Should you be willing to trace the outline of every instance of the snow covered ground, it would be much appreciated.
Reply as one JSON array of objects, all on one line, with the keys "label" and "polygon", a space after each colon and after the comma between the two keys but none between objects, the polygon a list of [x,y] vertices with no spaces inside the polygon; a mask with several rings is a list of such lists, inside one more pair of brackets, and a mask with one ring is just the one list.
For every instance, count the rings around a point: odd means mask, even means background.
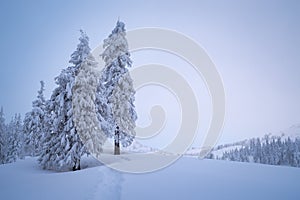
[{"label": "snow covered ground", "polygon": [[91,157],[85,158],[82,163],[84,169],[74,172],[59,172],[47,171],[40,169],[35,158],[28,157],[24,160],[20,160],[15,163],[2,165],[0,167],[0,199],[6,200],[13,199],[70,199],[74,200],[89,199],[102,199],[106,200],[121,199],[127,200],[142,199],[210,199],[228,199],[232,200],[237,199],[300,199],[300,168],[273,166],[250,163],[243,163],[215,160],[201,160],[191,157],[183,157],[170,166],[161,170],[155,172],[143,174],[136,174],[120,173],[110,169],[100,163]]}]

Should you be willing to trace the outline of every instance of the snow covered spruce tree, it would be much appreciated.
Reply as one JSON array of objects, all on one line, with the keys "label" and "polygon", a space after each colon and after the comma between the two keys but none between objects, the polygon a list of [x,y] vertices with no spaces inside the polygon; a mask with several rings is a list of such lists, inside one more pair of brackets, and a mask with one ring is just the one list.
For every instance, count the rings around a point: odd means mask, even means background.
[{"label": "snow covered spruce tree", "polygon": [[92,54],[89,54],[85,60],[81,64],[78,75],[77,75],[73,89],[73,104],[74,124],[75,122],[77,132],[80,136],[85,146],[89,151],[94,156],[98,157],[102,151],[102,146],[106,139],[106,137],[101,130],[97,117],[95,104],[96,94],[99,78],[99,72],[96,68],[98,64]]},{"label": "snow covered spruce tree", "polygon": [[[114,154],[120,154],[120,142],[125,147],[131,144],[135,136],[135,122],[137,118],[134,105],[134,96],[135,92],[133,86],[131,77],[127,68],[131,66],[132,62],[130,58],[130,54],[128,48],[128,44],[126,39],[125,24],[122,22],[118,21],[112,32],[107,39],[104,40],[104,51],[101,55],[105,63],[105,67],[102,72],[101,81],[106,89],[106,92],[101,91],[101,87],[99,87],[100,91],[97,91],[107,98],[107,102],[111,110],[105,110],[106,114],[107,114],[106,121],[109,121],[109,117],[112,116],[111,124],[115,133],[106,131],[107,137],[114,137],[115,147]],[[109,125],[107,129],[110,130]]]},{"label": "snow covered spruce tree", "polygon": [[15,114],[15,115],[10,122],[8,126],[7,133],[7,143],[5,159],[5,163],[8,163],[15,162],[17,158],[23,158],[23,143],[24,141],[22,129],[22,122],[21,115],[19,114]]},{"label": "snow covered spruce tree", "polygon": [[116,145],[115,154],[120,154],[119,140],[124,147],[129,146],[132,142],[135,135],[135,122],[137,118],[136,112],[135,112],[133,103],[135,91],[134,90],[132,80],[128,72],[124,73],[118,81],[112,94],[109,98],[109,102],[111,103],[112,107],[113,115],[115,122],[116,126],[115,137]]},{"label": "snow covered spruce tree", "polygon": [[80,43],[78,44],[75,52],[71,54],[71,58],[69,62],[74,65],[62,70],[59,76],[55,78],[56,83],[58,86],[53,92],[49,101],[48,100],[46,105],[45,126],[45,133],[42,142],[43,146],[39,161],[43,168],[50,169],[61,170],[68,167],[72,167],[75,170],[80,170],[80,161],[82,156],[87,152],[78,134],[73,122],[74,116],[73,117],[72,99],[73,93],[72,91],[76,76],[82,63],[89,54],[90,53],[89,40],[88,36],[81,30],[81,36],[79,39]]},{"label": "snow covered spruce tree", "polygon": [[42,143],[41,145],[41,140],[43,133],[44,126],[45,104],[45,100],[43,92],[44,92],[44,82],[40,81],[41,86],[36,100],[32,102],[32,111],[29,112],[25,114],[23,129],[23,130],[25,137],[25,147],[26,154],[28,154],[32,156],[36,156],[40,155]]},{"label": "snow covered spruce tree", "polygon": [[3,109],[3,107],[1,107],[0,112],[0,164],[3,164],[4,163],[5,153],[5,146],[6,128],[5,119]]},{"label": "snow covered spruce tree", "polygon": [[114,137],[114,129],[115,125],[114,124],[111,106],[108,104],[107,95],[107,89],[106,89],[102,78],[101,77],[97,87],[95,103],[96,108],[96,112],[99,124],[102,131],[106,136],[107,137],[111,138]]}]

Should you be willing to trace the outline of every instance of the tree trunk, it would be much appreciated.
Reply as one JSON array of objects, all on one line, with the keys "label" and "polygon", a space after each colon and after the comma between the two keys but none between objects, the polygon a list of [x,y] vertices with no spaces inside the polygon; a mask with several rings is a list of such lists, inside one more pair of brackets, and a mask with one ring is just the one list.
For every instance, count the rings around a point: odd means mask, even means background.
[{"label": "tree trunk", "polygon": [[80,166],[80,159],[76,160],[76,161],[73,167],[73,171],[80,170],[81,169]]},{"label": "tree trunk", "polygon": [[114,146],[114,155],[120,155],[120,148],[119,133],[119,127],[117,126],[115,131]]}]

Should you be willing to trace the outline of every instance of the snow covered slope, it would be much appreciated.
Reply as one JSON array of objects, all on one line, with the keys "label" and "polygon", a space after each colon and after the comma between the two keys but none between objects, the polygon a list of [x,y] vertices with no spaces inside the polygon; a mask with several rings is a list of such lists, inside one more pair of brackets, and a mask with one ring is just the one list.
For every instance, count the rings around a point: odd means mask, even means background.
[{"label": "snow covered slope", "polygon": [[89,199],[101,199],[105,200],[122,199],[127,200],[144,199],[205,199],[209,200],[220,199],[225,200],[244,199],[270,199],[274,200],[279,199],[300,199],[300,169],[298,168],[271,166],[249,163],[243,163],[214,160],[200,160],[193,158],[182,158],[170,166],[161,170],[155,172],[143,174],[136,174],[120,173],[109,169],[90,157],[83,160],[83,166],[85,169],[74,172],[54,172],[41,170],[38,165],[35,158],[29,158],[10,164],[0,165],[0,199],[47,199],[70,199],[74,200]]},{"label": "snow covered slope", "polygon": [[[224,153],[228,151],[234,150],[235,149],[239,149],[248,144],[248,140],[242,140],[244,141],[235,142],[233,143],[216,146],[211,152],[213,154],[214,158],[221,158],[223,154]],[[199,148],[192,148],[188,150],[187,150],[184,155],[187,156],[198,157],[200,155],[201,149]]]},{"label": "snow covered slope", "polygon": [[122,150],[130,153],[144,153],[157,151],[157,149],[147,146],[143,144],[142,144],[136,140],[133,140],[132,144],[130,146],[122,148]]},{"label": "snow covered slope", "polygon": [[[225,152],[229,152],[232,150],[239,149],[248,145],[251,138],[250,139],[246,139],[241,141],[235,142],[228,144],[219,145],[214,148],[211,152],[213,154],[214,158],[221,158],[222,156]],[[269,139],[273,137],[280,137],[282,141],[283,141],[289,138],[294,141],[296,138],[300,138],[300,124],[295,124],[290,127],[284,130],[277,132],[266,134],[270,138]],[[198,148],[190,148],[184,155],[198,157],[200,153],[201,150]],[[266,143],[266,135],[260,138],[260,139],[262,143]]]}]

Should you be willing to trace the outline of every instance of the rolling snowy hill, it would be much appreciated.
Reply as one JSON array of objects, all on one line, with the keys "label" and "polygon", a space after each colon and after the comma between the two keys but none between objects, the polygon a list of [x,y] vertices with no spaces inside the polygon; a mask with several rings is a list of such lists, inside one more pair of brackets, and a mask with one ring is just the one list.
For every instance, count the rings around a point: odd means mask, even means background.
[{"label": "rolling snowy hill", "polygon": [[249,163],[243,163],[215,160],[201,160],[194,158],[181,158],[171,166],[155,172],[142,174],[136,174],[120,173],[110,169],[100,163],[91,157],[85,158],[82,164],[84,169],[74,172],[59,172],[47,171],[40,169],[35,158],[28,157],[24,160],[20,160],[15,163],[0,165],[0,198],[5,200],[14,199],[54,199],[58,200],[63,199],[81,200],[82,199],[101,199],[105,200],[122,199],[126,200],[143,199],[208,199],[212,200],[217,199],[228,199],[232,200],[237,199],[270,199],[274,200],[279,199],[300,199],[300,168],[271,166]]},{"label": "rolling snowy hill", "polygon": [[[295,140],[296,138],[300,138],[300,124],[295,124],[290,127],[284,130],[272,133],[270,133],[260,138],[261,142],[265,144],[266,136],[270,139],[274,137],[277,138],[281,138],[282,141],[287,139],[290,138],[291,140]],[[232,150],[239,149],[248,145],[249,145],[249,142],[252,138],[248,139],[247,139],[240,141],[234,142],[232,143],[219,145],[214,148],[211,152],[215,159],[216,158],[221,158],[222,156],[225,152],[229,152]],[[187,156],[191,156],[195,157],[199,156],[201,150],[198,148],[191,148],[184,154]]]}]

